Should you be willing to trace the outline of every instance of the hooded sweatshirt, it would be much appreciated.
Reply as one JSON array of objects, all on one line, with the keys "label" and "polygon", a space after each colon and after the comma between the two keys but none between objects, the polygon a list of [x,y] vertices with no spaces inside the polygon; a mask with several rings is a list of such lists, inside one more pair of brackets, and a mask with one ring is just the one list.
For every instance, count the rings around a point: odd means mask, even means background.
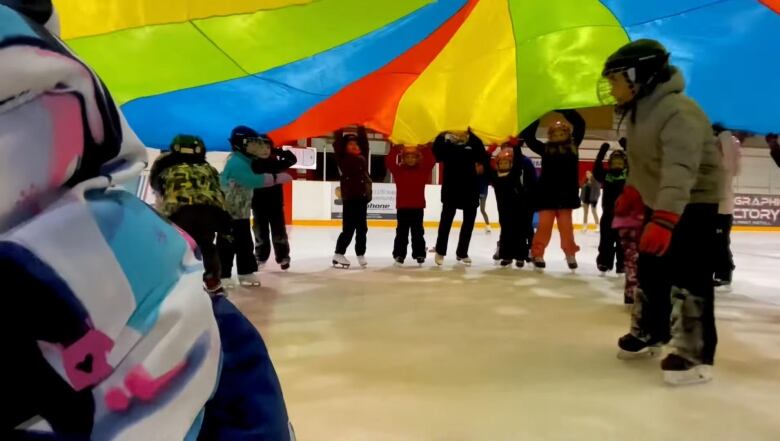
[{"label": "hooded sweatshirt", "polygon": [[28,421],[45,420],[53,432],[47,439],[144,439],[191,439],[200,427],[200,416],[217,383],[220,359],[220,339],[209,296],[202,290],[202,264],[196,259],[192,242],[134,195],[111,186],[137,177],[146,165],[145,148],[129,128],[100,80],[45,28],[0,4],[0,238],[0,274],[4,304],[0,325],[13,361],[4,367],[7,380],[2,400],[14,409],[3,418],[0,433],[33,430],[18,427]]},{"label": "hooded sweatshirt", "polygon": [[631,168],[627,182],[638,190],[646,206],[654,210],[663,210],[681,215],[687,203],[703,203],[718,204],[722,198],[724,175],[721,157],[712,134],[711,123],[697,103],[683,94],[685,83],[682,73],[676,70],[670,80],[657,86],[654,91],[637,102],[635,122],[629,122],[627,129],[628,155]]}]

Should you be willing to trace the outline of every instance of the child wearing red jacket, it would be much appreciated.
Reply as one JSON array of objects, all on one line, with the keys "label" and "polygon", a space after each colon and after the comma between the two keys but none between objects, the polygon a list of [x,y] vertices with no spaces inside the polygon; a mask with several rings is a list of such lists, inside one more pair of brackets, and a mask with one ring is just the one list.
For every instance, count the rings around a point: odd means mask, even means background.
[{"label": "child wearing red jacket", "polygon": [[386,167],[392,173],[397,189],[396,205],[398,222],[394,244],[393,256],[397,266],[402,265],[406,257],[410,231],[411,231],[412,257],[421,265],[425,262],[426,250],[423,221],[426,204],[425,195],[425,185],[430,182],[432,170],[435,164],[435,158],[430,148],[419,148],[412,146],[403,147],[393,146],[386,158]]}]

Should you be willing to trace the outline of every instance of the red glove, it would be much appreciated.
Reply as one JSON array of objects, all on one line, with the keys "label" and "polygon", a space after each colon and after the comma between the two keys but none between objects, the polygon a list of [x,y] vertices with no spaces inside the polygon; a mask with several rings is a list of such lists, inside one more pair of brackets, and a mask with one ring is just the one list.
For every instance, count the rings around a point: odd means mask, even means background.
[{"label": "red glove", "polygon": [[673,230],[679,220],[680,216],[674,213],[660,210],[654,212],[650,223],[646,226],[644,231],[640,240],[639,248],[640,252],[660,256],[666,254],[671,244]]},{"label": "red glove", "polygon": [[629,217],[637,213],[642,213],[644,210],[644,204],[640,194],[634,186],[627,185],[616,201],[615,208],[615,215],[621,217]]}]

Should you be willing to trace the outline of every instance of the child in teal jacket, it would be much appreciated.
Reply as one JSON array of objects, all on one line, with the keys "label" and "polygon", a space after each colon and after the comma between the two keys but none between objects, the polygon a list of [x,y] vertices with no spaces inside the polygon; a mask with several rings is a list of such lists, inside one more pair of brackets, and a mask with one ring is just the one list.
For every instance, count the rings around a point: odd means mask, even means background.
[{"label": "child in teal jacket", "polygon": [[254,189],[269,187],[291,181],[289,174],[257,174],[252,171],[251,165],[262,149],[267,148],[267,142],[249,127],[239,126],[234,129],[230,139],[233,152],[228,158],[220,178],[221,187],[225,195],[226,208],[233,220],[229,237],[220,237],[217,244],[221,262],[223,285],[229,287],[232,283],[232,270],[234,255],[236,260],[239,283],[246,286],[259,286],[260,282],[255,274],[258,269],[257,262],[254,256],[254,243],[251,230],[251,208]]}]

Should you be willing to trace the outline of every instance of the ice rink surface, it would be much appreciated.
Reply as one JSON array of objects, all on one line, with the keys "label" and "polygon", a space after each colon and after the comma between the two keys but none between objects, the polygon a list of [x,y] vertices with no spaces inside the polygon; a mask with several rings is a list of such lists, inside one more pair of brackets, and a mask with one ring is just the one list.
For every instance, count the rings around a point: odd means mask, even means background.
[{"label": "ice rink surface", "polygon": [[[334,228],[291,227],[293,266],[287,274],[272,264],[261,272],[263,288],[232,290],[231,298],[263,332],[281,379],[291,417],[300,440],[313,441],[735,441],[780,441],[780,233],[733,233],[736,268],[733,289],[716,293],[719,342],[713,383],[676,389],[663,384],[658,360],[623,362],[616,359],[616,339],[628,330],[629,312],[622,304],[623,280],[613,273],[602,277],[594,266],[599,233],[577,233],[580,268],[575,276],[567,269],[555,236],[547,253],[548,270],[542,275],[527,269],[499,269],[491,259],[498,233],[475,232],[471,250],[474,266],[466,268],[454,262],[457,229],[452,232],[450,255],[441,269],[433,267],[432,254],[424,267],[393,268],[391,256],[394,229],[371,228],[368,241],[369,269],[333,270],[330,263],[338,231]],[[437,233],[429,230],[425,238],[432,244]]]}]

